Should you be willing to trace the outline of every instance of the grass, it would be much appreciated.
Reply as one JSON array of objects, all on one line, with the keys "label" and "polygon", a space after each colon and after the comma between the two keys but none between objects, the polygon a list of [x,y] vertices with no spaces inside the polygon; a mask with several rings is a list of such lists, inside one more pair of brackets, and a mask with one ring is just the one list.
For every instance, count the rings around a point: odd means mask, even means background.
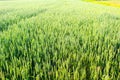
[{"label": "grass", "polygon": [[0,80],[30,80],[34,79],[39,80],[120,80],[120,8],[113,7],[90,3],[79,1],[81,0],[40,0],[18,1],[0,1]]}]

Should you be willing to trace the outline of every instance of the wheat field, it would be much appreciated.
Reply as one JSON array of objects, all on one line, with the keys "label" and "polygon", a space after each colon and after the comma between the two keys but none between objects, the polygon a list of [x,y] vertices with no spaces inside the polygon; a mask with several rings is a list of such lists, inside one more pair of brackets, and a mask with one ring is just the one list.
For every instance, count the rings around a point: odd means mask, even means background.
[{"label": "wheat field", "polygon": [[109,6],[102,5],[76,0],[22,0],[0,0],[0,80],[120,80],[120,8]]}]

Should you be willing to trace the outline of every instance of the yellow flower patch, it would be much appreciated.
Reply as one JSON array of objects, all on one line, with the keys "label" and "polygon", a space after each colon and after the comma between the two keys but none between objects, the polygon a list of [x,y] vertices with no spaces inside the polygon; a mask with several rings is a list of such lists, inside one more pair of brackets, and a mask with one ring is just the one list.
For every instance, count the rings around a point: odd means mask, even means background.
[{"label": "yellow flower patch", "polygon": [[119,7],[120,7],[120,1],[93,1],[93,3],[102,4],[110,6]]}]

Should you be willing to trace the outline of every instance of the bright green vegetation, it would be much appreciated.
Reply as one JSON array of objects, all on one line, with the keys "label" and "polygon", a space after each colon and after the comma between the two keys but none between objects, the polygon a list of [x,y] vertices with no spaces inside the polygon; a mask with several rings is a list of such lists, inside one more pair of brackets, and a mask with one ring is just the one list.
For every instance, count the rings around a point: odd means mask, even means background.
[{"label": "bright green vegetation", "polygon": [[107,6],[90,3],[79,1],[81,0],[50,0],[18,1],[12,0],[14,1],[0,1],[0,80],[36,80],[93,80],[120,80],[120,8],[118,8]]}]

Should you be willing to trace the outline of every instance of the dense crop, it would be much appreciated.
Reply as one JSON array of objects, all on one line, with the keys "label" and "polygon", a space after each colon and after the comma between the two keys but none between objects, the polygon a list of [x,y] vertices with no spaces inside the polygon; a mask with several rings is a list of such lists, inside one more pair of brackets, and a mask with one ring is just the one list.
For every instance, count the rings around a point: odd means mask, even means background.
[{"label": "dense crop", "polygon": [[0,1],[0,79],[5,80],[3,79],[14,80],[29,80],[33,79],[40,80],[120,80],[120,8],[118,8],[107,6],[89,3],[78,0],[36,0],[34,1]]}]

